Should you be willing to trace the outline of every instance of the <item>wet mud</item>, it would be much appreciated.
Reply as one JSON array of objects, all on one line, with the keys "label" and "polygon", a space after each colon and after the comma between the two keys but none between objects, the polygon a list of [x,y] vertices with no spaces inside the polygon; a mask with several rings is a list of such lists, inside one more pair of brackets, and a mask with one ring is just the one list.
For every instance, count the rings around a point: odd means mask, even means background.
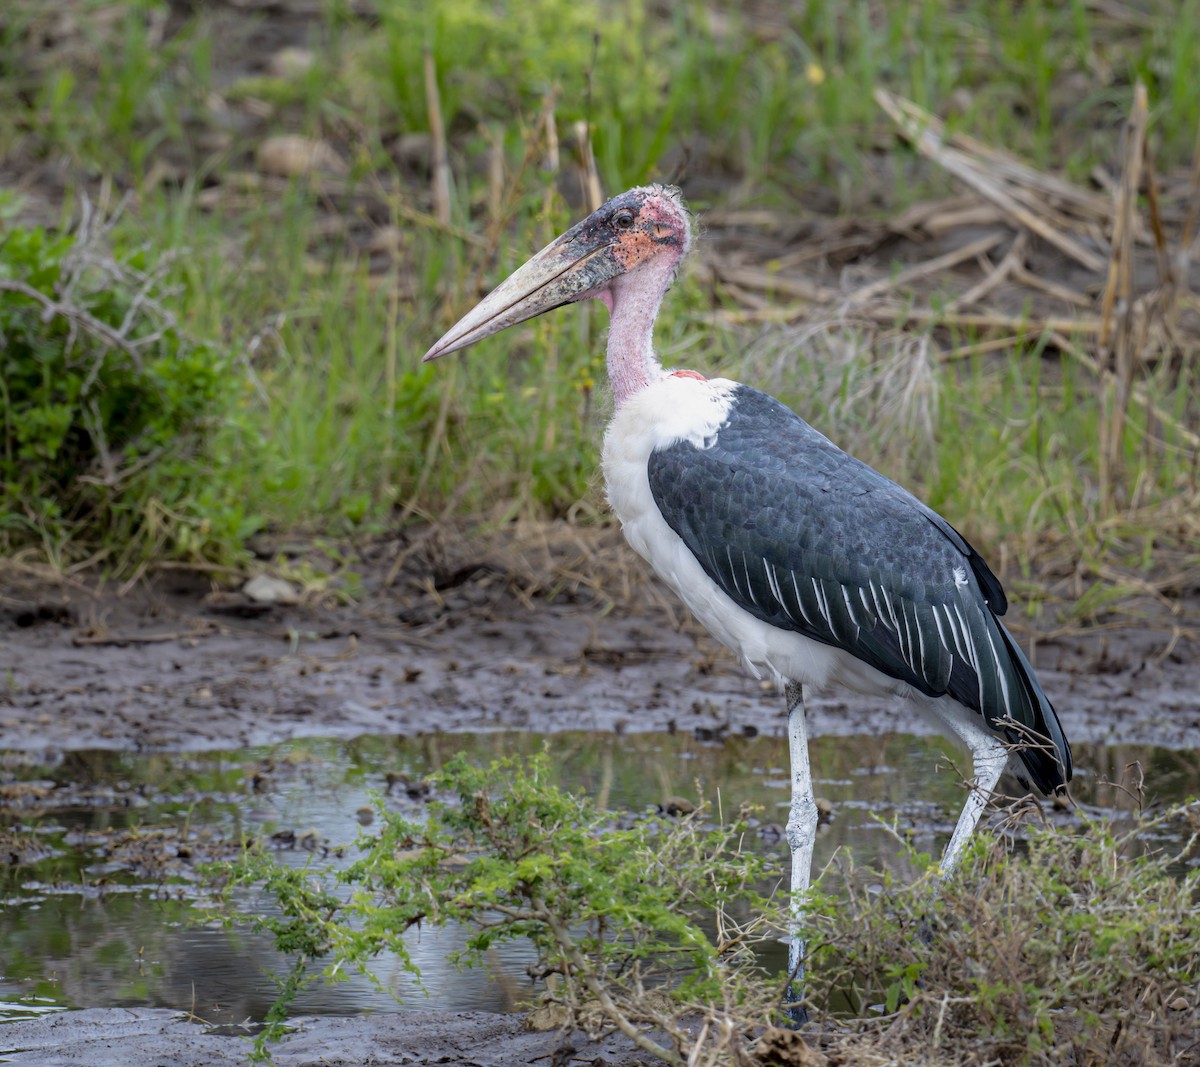
[{"label": "wet mud", "polygon": [[[92,748],[186,751],[259,745],[300,737],[527,729],[547,734],[565,729],[783,734],[783,700],[773,686],[756,681],[691,621],[654,602],[616,606],[588,597],[531,598],[483,569],[480,577],[418,603],[381,587],[353,604],[264,604],[193,581],[160,582],[119,597],[109,589],[24,588],[0,599],[0,748],[27,751]],[[1071,740],[1200,749],[1200,674],[1194,666],[1200,629],[1200,591],[1177,614],[1033,643],[1032,659]],[[806,697],[814,735],[928,732],[931,728],[906,708],[834,690]],[[1017,622],[1016,631],[1028,648],[1030,635]]]},{"label": "wet mud", "polygon": [[[586,1063],[633,1067],[646,1063],[646,1057],[619,1036],[592,1043],[582,1034],[563,1036],[556,1032],[531,1032],[521,1016],[479,1012],[413,1012],[348,1018],[318,1017],[293,1020],[294,1030],[272,1051],[276,1067],[350,1067],[430,1064],[469,1065],[473,1067],[525,1067],[532,1063]],[[249,1047],[245,1031],[238,1027],[212,1027],[180,1013],[160,1009],[92,1010],[65,1013],[44,1019],[6,1024],[0,1031],[0,1061],[26,1067],[231,1067],[246,1064]]]}]

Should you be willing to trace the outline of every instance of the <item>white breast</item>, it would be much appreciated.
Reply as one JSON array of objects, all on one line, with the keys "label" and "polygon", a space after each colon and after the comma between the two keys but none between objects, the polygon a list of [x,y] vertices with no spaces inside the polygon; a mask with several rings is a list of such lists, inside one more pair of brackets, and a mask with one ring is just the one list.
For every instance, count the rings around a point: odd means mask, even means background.
[{"label": "white breast", "polygon": [[677,594],[713,636],[737,653],[754,676],[818,685],[836,681],[865,694],[912,693],[910,689],[841,650],[762,622],[736,604],[707,575],[691,551],[663,519],[649,486],[648,462],[652,452],[686,440],[701,448],[708,446],[727,419],[736,382],[724,379],[704,380],[666,376],[636,394],[619,407],[605,434],[603,466],[609,502],[622,524],[627,541]]}]

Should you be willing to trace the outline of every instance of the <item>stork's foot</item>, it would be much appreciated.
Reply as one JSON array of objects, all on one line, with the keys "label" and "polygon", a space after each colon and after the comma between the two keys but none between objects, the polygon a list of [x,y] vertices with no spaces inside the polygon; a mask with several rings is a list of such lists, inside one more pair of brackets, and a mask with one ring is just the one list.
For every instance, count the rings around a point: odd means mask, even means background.
[{"label": "stork's foot", "polygon": [[799,1030],[808,1024],[810,1020],[808,1010],[800,1000],[802,994],[799,990],[789,987],[788,994],[788,1003],[784,1011],[787,1024],[792,1030]]}]

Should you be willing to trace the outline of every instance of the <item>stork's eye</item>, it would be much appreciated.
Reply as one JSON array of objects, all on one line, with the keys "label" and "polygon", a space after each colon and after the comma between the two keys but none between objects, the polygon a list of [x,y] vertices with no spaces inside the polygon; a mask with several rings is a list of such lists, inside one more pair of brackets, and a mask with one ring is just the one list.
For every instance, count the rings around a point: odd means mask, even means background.
[{"label": "stork's eye", "polygon": [[634,225],[635,219],[634,213],[628,209],[622,209],[615,214],[613,221],[616,227],[623,230],[628,230]]}]

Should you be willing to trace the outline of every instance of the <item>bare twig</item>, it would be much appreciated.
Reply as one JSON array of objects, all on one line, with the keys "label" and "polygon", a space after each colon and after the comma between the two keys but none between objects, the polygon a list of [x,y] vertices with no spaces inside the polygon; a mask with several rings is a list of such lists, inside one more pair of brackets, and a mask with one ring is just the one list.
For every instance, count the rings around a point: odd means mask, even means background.
[{"label": "bare twig", "polygon": [[111,348],[119,349],[131,358],[139,370],[141,366],[140,355],[130,342],[113,328],[77,306],[56,301],[23,282],[10,279],[0,279],[0,290],[20,293],[42,305],[47,316],[59,316],[94,336]]},{"label": "bare twig", "polygon": [[550,929],[559,950],[572,966],[576,976],[599,1005],[607,1020],[639,1048],[675,1067],[684,1067],[684,1060],[673,1050],[654,1041],[633,1023],[612,999],[608,990],[594,975],[594,970],[582,955],[575,938],[551,908],[537,897],[531,897],[531,902],[540,919]]}]

